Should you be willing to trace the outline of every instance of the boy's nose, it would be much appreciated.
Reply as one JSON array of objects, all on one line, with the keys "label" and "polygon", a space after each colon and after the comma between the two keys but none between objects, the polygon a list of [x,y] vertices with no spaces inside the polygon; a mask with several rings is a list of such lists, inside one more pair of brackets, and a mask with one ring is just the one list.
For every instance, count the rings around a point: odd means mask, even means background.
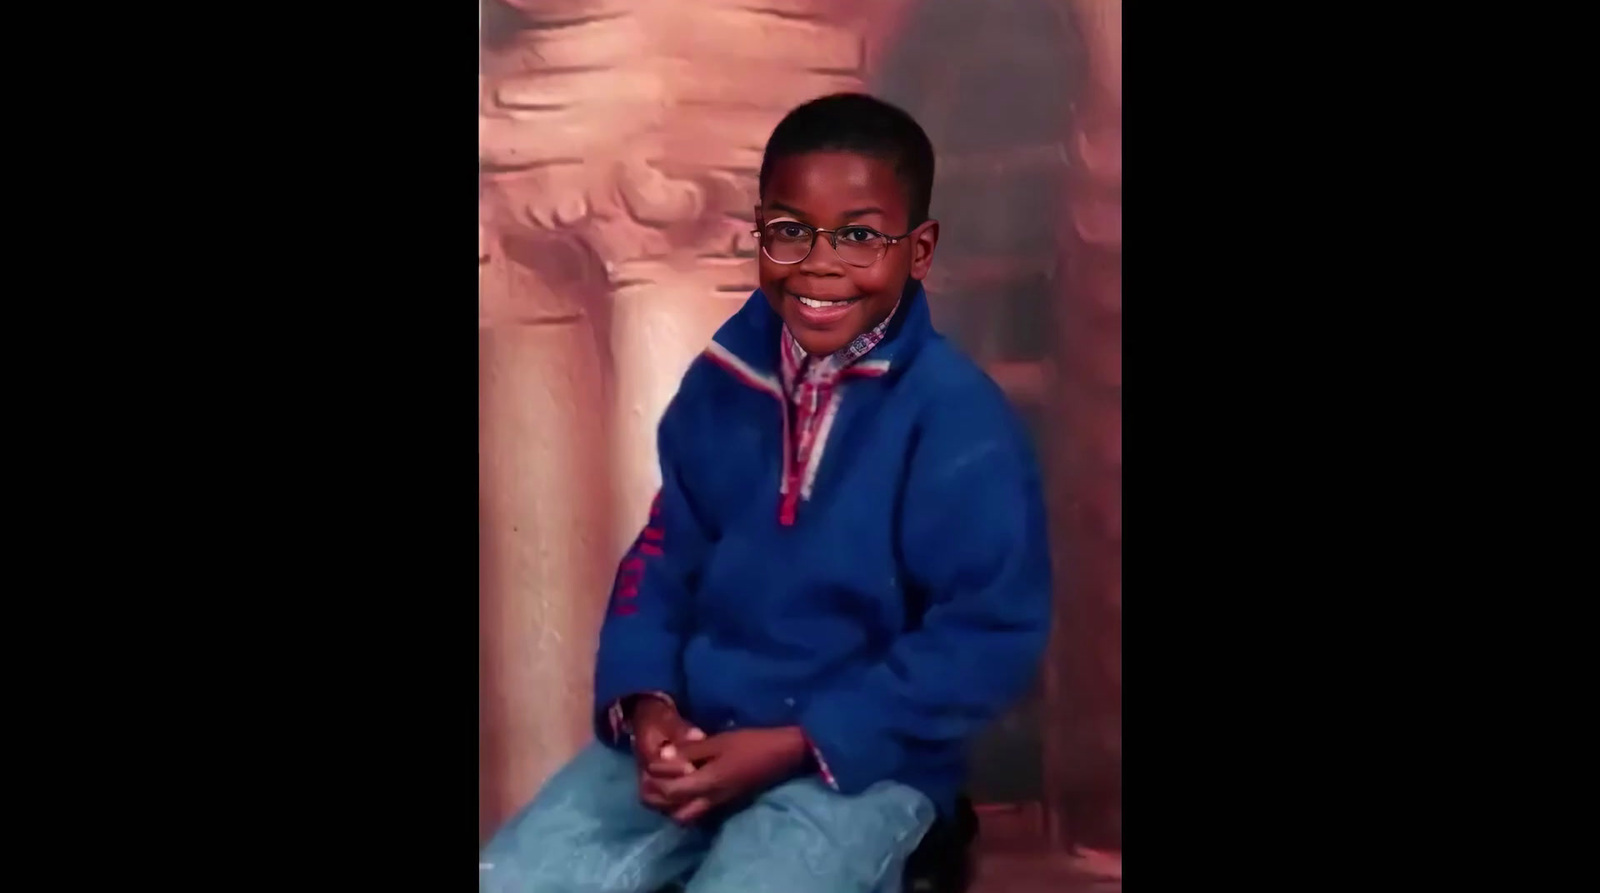
[{"label": "boy's nose", "polygon": [[841,275],[844,263],[838,256],[829,237],[819,233],[809,253],[799,266],[802,271],[819,275]]}]

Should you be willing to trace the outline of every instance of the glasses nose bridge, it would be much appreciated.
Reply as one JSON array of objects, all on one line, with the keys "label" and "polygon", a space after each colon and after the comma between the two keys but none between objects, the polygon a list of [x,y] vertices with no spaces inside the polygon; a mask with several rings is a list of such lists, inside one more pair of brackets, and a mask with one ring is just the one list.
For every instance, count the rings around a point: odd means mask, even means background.
[{"label": "glasses nose bridge", "polygon": [[819,241],[826,241],[839,263],[846,263],[838,254],[837,241],[837,229],[832,230],[821,228],[811,227],[812,233],[811,243],[806,256],[798,263],[803,264],[817,257],[816,248]]}]

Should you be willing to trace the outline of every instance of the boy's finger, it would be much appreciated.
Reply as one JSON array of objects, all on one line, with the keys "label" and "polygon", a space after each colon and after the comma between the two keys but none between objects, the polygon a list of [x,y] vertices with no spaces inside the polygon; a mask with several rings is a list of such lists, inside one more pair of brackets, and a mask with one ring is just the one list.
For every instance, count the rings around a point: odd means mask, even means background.
[{"label": "boy's finger", "polygon": [[711,807],[711,801],[705,797],[699,797],[673,812],[671,817],[676,822],[683,824],[688,824],[702,817]]},{"label": "boy's finger", "polygon": [[646,805],[654,809],[663,810],[673,805],[648,775],[641,772],[639,782],[640,800]]},{"label": "boy's finger", "polygon": [[664,778],[656,776],[653,783],[670,799],[679,802],[710,795],[717,780],[714,770],[699,771],[676,778]]},{"label": "boy's finger", "polygon": [[663,779],[681,778],[695,771],[693,764],[683,760],[672,760],[662,759],[650,762],[646,767],[646,772],[652,776]]},{"label": "boy's finger", "polygon": [[694,763],[699,763],[714,756],[720,749],[720,744],[714,739],[707,738],[702,740],[688,741],[675,749],[677,754],[678,758]]}]

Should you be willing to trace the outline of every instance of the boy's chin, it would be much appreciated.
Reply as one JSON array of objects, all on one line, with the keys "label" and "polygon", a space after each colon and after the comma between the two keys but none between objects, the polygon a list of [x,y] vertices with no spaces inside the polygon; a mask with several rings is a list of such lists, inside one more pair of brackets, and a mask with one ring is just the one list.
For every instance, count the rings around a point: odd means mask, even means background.
[{"label": "boy's chin", "polygon": [[855,329],[846,321],[841,325],[820,329],[807,325],[802,321],[785,319],[786,324],[798,344],[811,356],[826,356],[844,348],[853,340]]}]

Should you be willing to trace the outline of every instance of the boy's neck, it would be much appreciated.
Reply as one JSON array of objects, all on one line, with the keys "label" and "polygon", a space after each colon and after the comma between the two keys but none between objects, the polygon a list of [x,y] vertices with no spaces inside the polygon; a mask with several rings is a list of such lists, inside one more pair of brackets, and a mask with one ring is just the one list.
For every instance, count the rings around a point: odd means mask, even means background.
[{"label": "boy's neck", "polygon": [[888,314],[876,324],[851,338],[844,346],[829,354],[812,354],[803,347],[787,326],[783,326],[782,349],[787,358],[780,363],[782,367],[781,378],[785,391],[790,391],[801,377],[819,376],[832,377],[867,356],[885,340],[890,322],[905,302],[904,296]]},{"label": "boy's neck", "polygon": [[805,349],[785,324],[784,330],[788,336],[785,340],[793,345],[799,357],[814,360],[845,353],[859,344],[864,335],[874,337],[873,347],[886,336],[888,326],[905,302],[903,296],[883,318],[854,335],[840,348],[830,353],[816,354]]}]

